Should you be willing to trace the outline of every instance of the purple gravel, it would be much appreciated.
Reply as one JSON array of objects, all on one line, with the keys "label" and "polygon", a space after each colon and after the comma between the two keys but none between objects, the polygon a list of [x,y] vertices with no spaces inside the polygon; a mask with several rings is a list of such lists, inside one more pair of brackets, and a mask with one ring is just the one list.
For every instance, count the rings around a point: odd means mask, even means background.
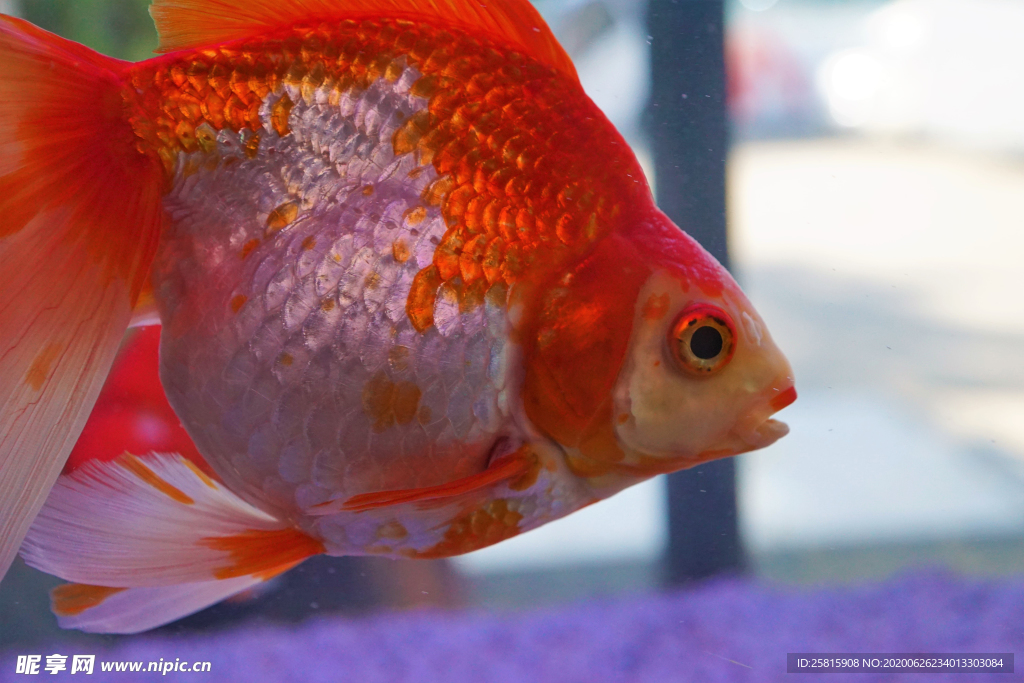
[{"label": "purple gravel", "polygon": [[[984,674],[883,674],[786,675],[786,652],[1013,652],[1024,644],[1024,577],[984,581],[940,573],[918,573],[867,586],[810,590],[763,586],[749,581],[723,580],[664,595],[608,599],[520,613],[444,612],[389,613],[361,619],[324,619],[293,626],[261,626],[186,638],[142,637],[105,652],[78,646],[56,647],[61,654],[96,653],[98,661],[175,659],[212,662],[212,673],[126,674],[96,672],[84,681],[166,680],[171,681],[259,681],[456,683],[474,681],[493,683],[698,682],[812,680],[872,682],[879,681],[989,681],[1020,676]],[[14,674],[14,653],[0,656],[0,683],[34,680]]]}]

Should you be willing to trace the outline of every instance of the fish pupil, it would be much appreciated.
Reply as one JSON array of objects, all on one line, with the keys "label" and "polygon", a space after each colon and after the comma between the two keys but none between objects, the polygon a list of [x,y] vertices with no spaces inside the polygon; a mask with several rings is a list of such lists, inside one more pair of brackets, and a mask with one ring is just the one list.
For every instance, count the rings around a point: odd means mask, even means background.
[{"label": "fish pupil", "polygon": [[694,332],[690,340],[690,349],[694,356],[702,360],[709,360],[714,358],[720,354],[724,345],[724,341],[721,332],[714,327],[705,325],[699,328]]}]

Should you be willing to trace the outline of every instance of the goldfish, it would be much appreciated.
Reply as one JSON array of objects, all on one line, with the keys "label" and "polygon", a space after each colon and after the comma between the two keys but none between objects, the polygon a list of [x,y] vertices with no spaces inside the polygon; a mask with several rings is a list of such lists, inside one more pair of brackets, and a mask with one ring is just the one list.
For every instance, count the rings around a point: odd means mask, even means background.
[{"label": "goldfish", "polygon": [[[437,558],[467,553],[521,534],[657,475],[768,446],[789,430],[772,415],[796,400],[792,369],[729,272],[658,210],[642,170],[626,142],[584,92],[569,57],[527,0],[155,0],[150,8],[160,36],[159,56],[135,64],[108,58],[15,18],[0,16],[0,450],[0,571],[20,552],[27,564],[67,580],[51,597],[62,627],[129,634],[159,626],[267,581],[315,554]],[[168,404],[215,477],[174,448],[91,461],[60,474],[97,400],[127,327],[160,323],[158,374]]]}]

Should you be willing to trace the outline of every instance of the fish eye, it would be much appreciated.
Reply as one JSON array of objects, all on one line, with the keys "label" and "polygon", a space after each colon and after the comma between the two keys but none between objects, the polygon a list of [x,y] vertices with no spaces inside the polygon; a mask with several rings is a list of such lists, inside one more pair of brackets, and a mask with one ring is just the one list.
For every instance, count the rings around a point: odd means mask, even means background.
[{"label": "fish eye", "polygon": [[735,350],[735,328],[729,315],[718,307],[708,304],[695,304],[685,309],[676,320],[669,332],[668,342],[671,354],[677,365],[683,371],[696,376],[711,376],[726,366],[731,360]]}]

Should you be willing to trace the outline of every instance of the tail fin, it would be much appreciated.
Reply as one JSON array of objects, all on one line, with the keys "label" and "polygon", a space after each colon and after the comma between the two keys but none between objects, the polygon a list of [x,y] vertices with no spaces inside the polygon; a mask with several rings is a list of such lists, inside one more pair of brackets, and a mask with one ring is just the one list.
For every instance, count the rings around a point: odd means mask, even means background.
[{"label": "tail fin", "polygon": [[[91,633],[134,634],[161,626],[194,613],[263,582],[270,578],[247,575],[231,579],[165,586],[118,589],[71,583],[60,585],[51,592],[52,609],[62,628],[79,630]],[[291,567],[282,568],[282,572]]]},{"label": "tail fin", "polygon": [[121,88],[125,63],[105,57],[14,18],[0,15],[0,198],[0,578],[4,574],[78,436],[103,383],[147,275],[163,218],[161,199],[164,181],[160,165],[136,152],[133,130],[125,120]]}]

